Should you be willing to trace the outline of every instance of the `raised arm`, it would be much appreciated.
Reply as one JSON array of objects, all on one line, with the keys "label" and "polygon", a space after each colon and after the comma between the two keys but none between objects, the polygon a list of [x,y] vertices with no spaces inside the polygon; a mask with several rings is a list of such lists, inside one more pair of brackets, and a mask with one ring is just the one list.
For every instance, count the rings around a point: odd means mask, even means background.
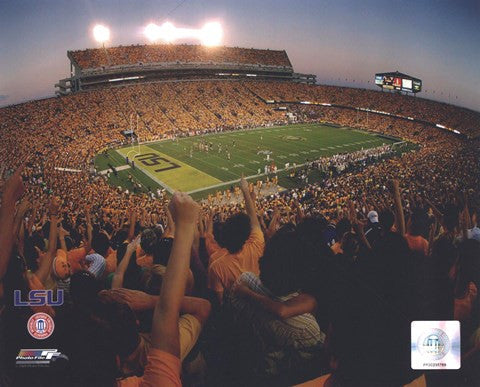
[{"label": "raised arm", "polygon": [[111,288],[114,289],[123,287],[124,276],[130,262],[132,256],[136,249],[139,244],[141,235],[139,235],[135,240],[130,242],[127,247],[124,257],[118,265],[113,277],[112,282]]},{"label": "raised arm", "polygon": [[275,208],[274,212],[268,227],[265,233],[266,239],[270,239],[276,232],[279,228],[280,212],[278,208]]},{"label": "raised arm", "polygon": [[54,258],[56,253],[57,241],[57,237],[59,216],[59,212],[60,202],[59,198],[54,196],[51,200],[49,211],[50,211],[50,224],[49,239],[48,250],[47,252],[41,261],[38,269],[35,273],[40,281],[44,284],[49,276],[51,271]]},{"label": "raised arm", "polygon": [[177,357],[180,357],[178,320],[181,307],[185,292],[187,276],[189,267],[191,247],[193,242],[195,224],[198,218],[199,206],[186,194],[177,192],[173,196],[171,201],[169,207],[175,226],[175,235],[172,249],[164,278],[163,280],[159,299],[154,312],[152,328],[152,347],[169,353]]},{"label": "raised arm", "polygon": [[391,181],[391,186],[395,207],[395,219],[397,231],[402,235],[405,235],[406,231],[405,226],[405,221],[403,209],[398,180],[395,179]]},{"label": "raised arm", "polygon": [[136,216],[136,212],[133,210],[131,210],[129,218],[129,229],[127,239],[130,243],[133,240],[135,232]]},{"label": "raised arm", "polygon": [[91,221],[90,209],[87,206],[85,209],[86,229],[87,235],[87,239],[85,242],[85,251],[87,255],[91,249],[92,238],[93,228]]},{"label": "raised arm", "polygon": [[165,211],[167,218],[167,223],[163,236],[165,238],[172,238],[175,233],[175,224],[168,206],[165,206]]},{"label": "raised arm", "polygon": [[244,197],[247,214],[249,216],[252,229],[256,228],[260,229],[260,224],[257,215],[254,201],[249,191],[248,183],[244,177],[240,181],[240,188],[242,192]]},{"label": "raised arm", "polygon": [[35,220],[37,215],[38,209],[37,205],[34,205],[32,209],[32,212],[30,216],[26,227],[27,229],[28,236],[30,236],[32,235],[32,231],[35,224]]},{"label": "raised arm", "polygon": [[18,238],[24,218],[24,217],[27,212],[31,207],[31,203],[29,202],[27,198],[24,198],[17,207],[17,210],[15,216],[13,232],[15,237]]},{"label": "raised arm", "polygon": [[64,226],[60,225],[58,230],[58,234],[60,243],[60,249],[64,251],[66,253],[68,252],[65,240],[65,236],[71,235],[62,227]]},{"label": "raised arm", "polygon": [[2,197],[2,201],[0,209],[0,281],[2,280],[6,272],[13,246],[14,240],[13,228],[14,224],[15,208],[15,203],[19,200],[23,193],[25,188],[23,184],[21,173],[23,169],[23,166],[18,168],[5,184]]},{"label": "raised arm", "polygon": [[461,216],[462,222],[461,221],[462,229],[462,233],[464,240],[468,239],[468,230],[472,227],[472,223],[468,206],[468,198],[465,192],[464,194],[464,204]]},{"label": "raised arm", "polygon": [[349,206],[349,219],[351,223],[353,228],[358,236],[363,245],[369,250],[371,250],[371,246],[366,237],[364,230],[364,225],[361,220],[359,220],[356,212],[355,209],[353,201],[350,201]]}]

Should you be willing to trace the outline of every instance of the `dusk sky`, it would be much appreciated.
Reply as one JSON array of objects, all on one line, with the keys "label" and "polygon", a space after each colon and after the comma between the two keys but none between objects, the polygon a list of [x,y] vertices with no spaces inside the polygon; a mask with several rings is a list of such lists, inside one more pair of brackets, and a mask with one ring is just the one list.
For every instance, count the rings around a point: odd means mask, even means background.
[{"label": "dusk sky", "polygon": [[54,85],[59,79],[69,76],[67,50],[97,47],[91,36],[91,28],[99,22],[111,27],[111,45],[146,43],[142,33],[144,26],[150,22],[162,23],[167,20],[178,26],[201,27],[205,22],[215,20],[222,23],[224,31],[223,45],[245,47],[285,49],[296,71],[316,74],[319,83],[373,88],[374,72],[400,71],[423,80],[422,97],[448,102],[480,111],[480,0],[467,1],[459,0],[444,1],[410,0],[385,1],[339,0],[326,1],[294,0],[233,0],[229,1],[173,0],[152,1],[142,0],[10,0],[0,0],[0,106],[7,105],[54,94]]}]

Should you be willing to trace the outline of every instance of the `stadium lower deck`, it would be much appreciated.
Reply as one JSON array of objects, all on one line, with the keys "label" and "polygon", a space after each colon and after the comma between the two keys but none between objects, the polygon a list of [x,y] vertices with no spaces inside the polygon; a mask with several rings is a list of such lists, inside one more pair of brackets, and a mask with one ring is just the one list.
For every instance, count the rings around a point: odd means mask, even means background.
[{"label": "stadium lower deck", "polygon": [[[321,124],[296,124],[230,132],[223,132],[177,139],[143,143],[136,143],[116,149],[112,149],[97,156],[95,163],[97,171],[108,173],[110,183],[128,189],[133,179],[139,183],[147,190],[165,189],[170,193],[179,190],[202,197],[215,190],[220,190],[238,182],[242,175],[251,180],[263,179],[277,175],[281,176],[280,185],[298,185],[290,176],[291,172],[314,160],[338,154],[344,154],[394,143],[395,140],[367,132],[343,127],[337,127]],[[116,176],[113,172],[111,165],[116,169]],[[274,173],[272,166],[277,168]],[[133,169],[131,161],[135,162]],[[268,172],[265,167],[271,168]]]}]

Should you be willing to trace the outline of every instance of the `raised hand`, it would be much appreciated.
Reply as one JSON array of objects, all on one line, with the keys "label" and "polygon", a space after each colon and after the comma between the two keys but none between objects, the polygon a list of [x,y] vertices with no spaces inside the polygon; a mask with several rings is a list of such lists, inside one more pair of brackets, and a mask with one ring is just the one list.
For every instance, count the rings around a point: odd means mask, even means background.
[{"label": "raised hand", "polygon": [[58,230],[59,236],[61,238],[65,238],[63,237],[67,236],[71,234],[66,230],[63,227],[61,223],[60,222]]},{"label": "raised hand", "polygon": [[51,199],[50,203],[49,208],[50,215],[54,216],[58,216],[58,214],[61,202],[59,197],[53,196]]},{"label": "raised hand", "polygon": [[30,209],[32,208],[32,206],[29,200],[25,198],[20,202],[20,203],[17,208],[17,214],[19,217],[23,217],[26,212]]},{"label": "raised hand", "polygon": [[169,209],[175,224],[194,224],[198,218],[198,214],[200,207],[188,194],[180,192],[175,192],[169,204]]},{"label": "raised hand", "polygon": [[241,180],[240,181],[240,189],[244,192],[248,192],[248,183],[246,179],[242,176]]},{"label": "raised hand", "polygon": [[3,193],[2,199],[2,203],[9,204],[14,204],[20,199],[23,194],[25,190],[21,174],[24,168],[25,164],[22,164],[5,183]]},{"label": "raised hand", "polygon": [[279,227],[280,212],[278,208],[277,207],[274,211],[272,218],[266,231],[266,235],[267,239],[269,239],[275,234]]}]

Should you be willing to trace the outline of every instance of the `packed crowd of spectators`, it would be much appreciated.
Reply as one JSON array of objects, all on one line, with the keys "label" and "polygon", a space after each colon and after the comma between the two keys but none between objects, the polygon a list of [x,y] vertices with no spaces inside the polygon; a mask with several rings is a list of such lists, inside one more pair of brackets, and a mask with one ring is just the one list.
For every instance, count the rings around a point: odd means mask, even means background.
[{"label": "packed crowd of spectators", "polygon": [[312,167],[316,168],[324,172],[330,172],[338,174],[353,167],[359,166],[365,166],[370,163],[377,161],[393,153],[392,146],[390,145],[381,145],[383,146],[368,149],[364,149],[357,151],[344,154],[340,154],[329,157],[323,157],[312,162]]},{"label": "packed crowd of spectators", "polygon": [[[267,124],[283,120],[282,115],[252,95],[250,89],[270,100],[282,91],[284,99],[304,99],[311,87],[291,85],[299,94],[284,90],[286,85],[207,81],[147,85],[96,91],[0,109],[1,142],[0,273],[0,384],[21,385],[34,376],[40,385],[202,385],[289,385],[315,380],[306,385],[376,386],[423,385],[478,385],[480,364],[479,301],[477,293],[480,282],[480,232],[478,225],[480,162],[478,143],[428,125],[346,109],[292,105],[291,109],[301,120],[333,122],[337,124],[368,129],[418,143],[419,150],[324,178],[321,182],[267,196],[256,196],[254,187],[242,179],[238,192],[243,201],[195,204],[187,195],[177,194],[172,198],[130,194],[109,185],[105,179],[90,174],[91,157],[113,141],[123,141],[121,132],[139,117],[138,136],[146,139],[205,130]],[[462,370],[443,373],[411,371],[410,365],[410,323],[414,320],[454,320],[462,322]],[[37,348],[39,343],[24,333],[28,318],[37,310],[50,314],[55,320],[55,333],[41,344],[48,348],[57,348],[70,359],[49,370],[15,370],[14,362],[20,348]],[[17,288],[25,300],[30,289],[63,289],[66,301],[62,307],[14,307],[12,294]],[[62,172],[58,167],[74,169],[79,172]],[[342,98],[342,89],[329,97]]]},{"label": "packed crowd of spectators", "polygon": [[321,85],[290,84],[279,82],[253,82],[248,84],[248,88],[265,100],[273,100],[279,102],[295,102],[306,101],[314,103],[327,103],[356,108],[366,108],[421,120],[440,125],[457,130],[466,135],[475,137],[480,135],[480,113],[475,111],[448,104],[396,93],[390,93],[364,89]]},{"label": "packed crowd of spectators", "polygon": [[209,47],[201,45],[189,45],[159,44],[157,45],[138,45],[111,47],[104,49],[91,49],[72,51],[70,53],[75,61],[81,69],[87,69],[98,68],[104,66],[114,66],[159,63],[213,63],[218,64],[225,63],[255,65],[272,66],[291,67],[290,61],[285,51],[261,49],[230,47]]}]

